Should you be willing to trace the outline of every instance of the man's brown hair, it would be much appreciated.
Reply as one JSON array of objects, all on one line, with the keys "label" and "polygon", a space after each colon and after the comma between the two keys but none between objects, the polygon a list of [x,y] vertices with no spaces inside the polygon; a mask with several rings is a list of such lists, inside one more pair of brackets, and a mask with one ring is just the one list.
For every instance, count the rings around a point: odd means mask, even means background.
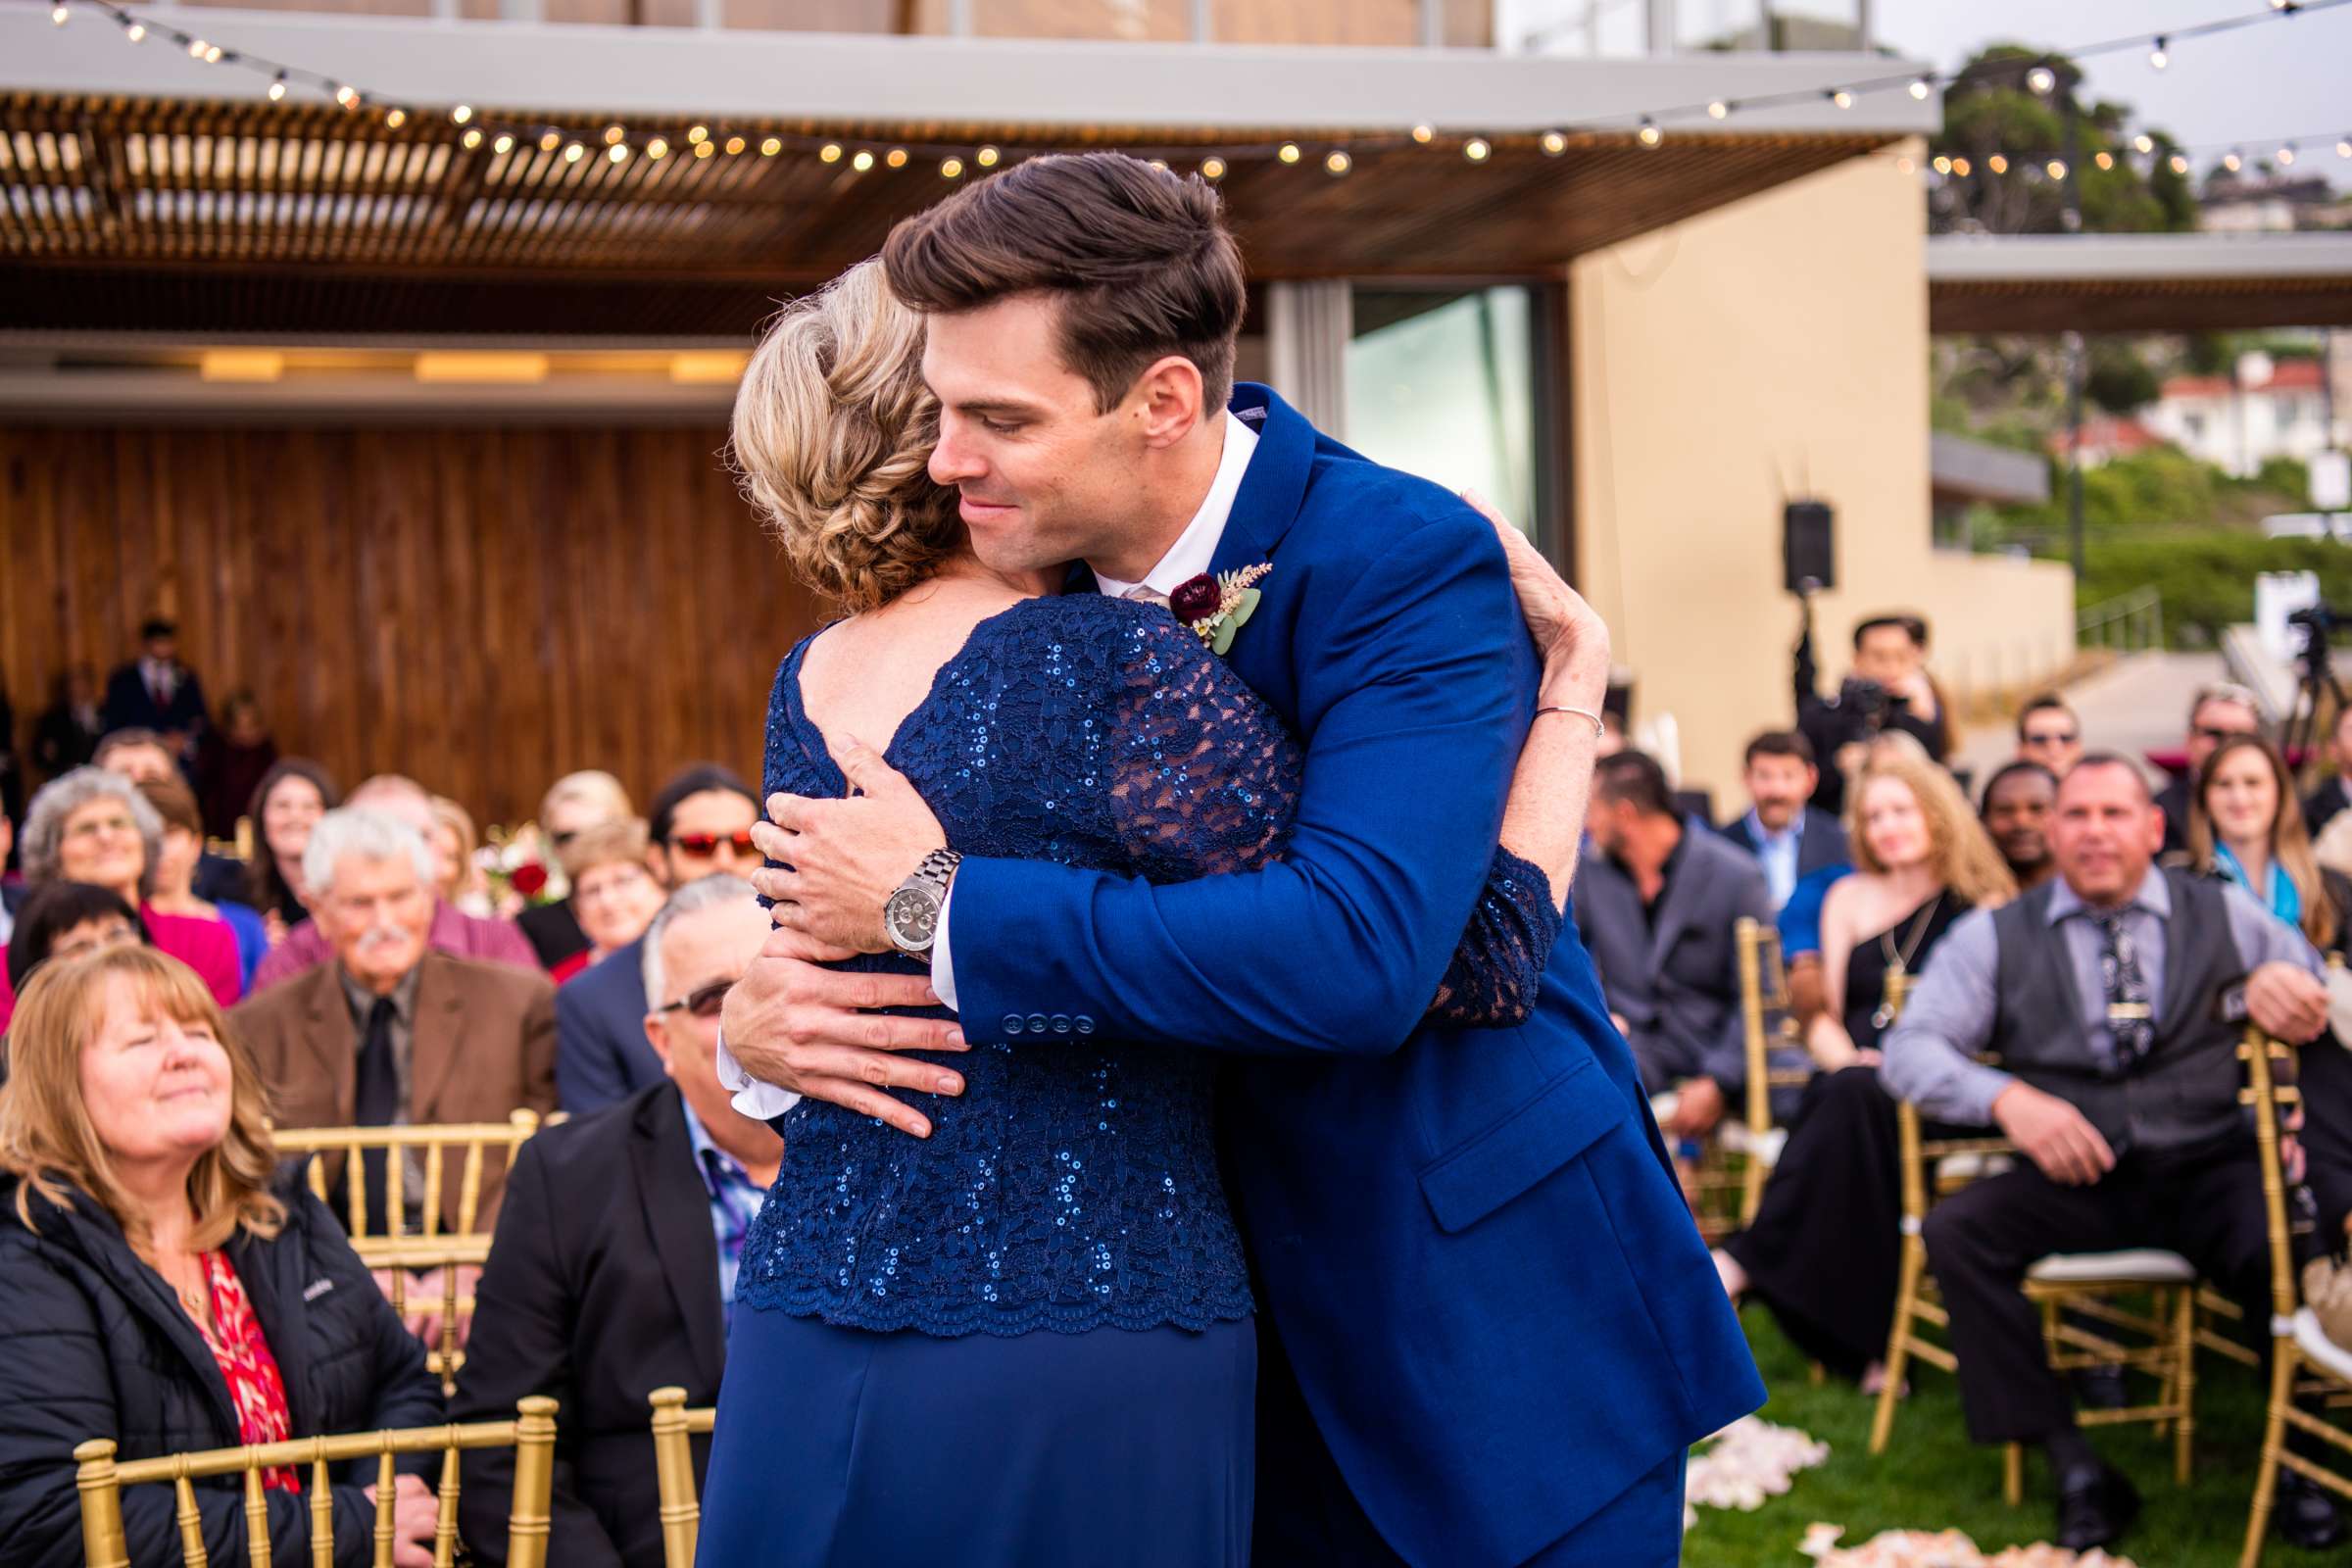
[{"label": "man's brown hair", "polygon": [[1205,411],[1221,409],[1230,395],[1236,344],[1246,306],[1240,255],[1213,186],[1200,176],[1182,176],[1119,153],[1100,152],[1033,158],[895,225],[881,254],[889,284],[899,298],[919,311],[948,314],[975,310],[1020,294],[1050,294],[1059,309],[1059,351],[1070,368],[1093,386],[1100,412],[1112,410],[1150,364],[1179,354],[1200,368]]}]

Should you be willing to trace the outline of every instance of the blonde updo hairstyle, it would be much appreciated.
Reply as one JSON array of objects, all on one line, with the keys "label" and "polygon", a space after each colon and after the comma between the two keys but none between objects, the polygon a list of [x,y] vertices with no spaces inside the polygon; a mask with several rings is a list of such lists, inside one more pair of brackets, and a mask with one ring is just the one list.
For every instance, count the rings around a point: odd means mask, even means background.
[{"label": "blonde updo hairstyle", "polygon": [[932,576],[965,542],[954,489],[933,484],[926,469],[938,434],[937,403],[922,380],[923,318],[891,295],[878,260],[858,264],[817,293],[796,301],[774,318],[751,359],[734,406],[730,456],[744,496],[780,543],[792,569],[810,590],[853,612],[876,608]]}]

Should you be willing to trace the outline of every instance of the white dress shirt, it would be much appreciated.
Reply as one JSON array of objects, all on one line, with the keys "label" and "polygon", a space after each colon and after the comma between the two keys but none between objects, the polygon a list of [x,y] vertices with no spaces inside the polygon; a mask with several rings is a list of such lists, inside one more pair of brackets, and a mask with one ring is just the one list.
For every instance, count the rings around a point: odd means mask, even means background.
[{"label": "white dress shirt", "polygon": [[[1097,572],[1098,590],[1106,596],[1122,597],[1138,585],[1167,596],[1178,585],[1210,569],[1259,436],[1229,411],[1225,414],[1223,450],[1211,485],[1190,523],[1140,584],[1119,581]],[[790,1108],[801,1097],[752,1077],[728,1050],[722,1034],[716,1052],[716,1069],[721,1085],[735,1091],[733,1106],[747,1115],[763,1121]],[[958,1010],[952,964],[950,934],[953,882],[937,926],[931,968],[932,987],[950,1011]]]}]

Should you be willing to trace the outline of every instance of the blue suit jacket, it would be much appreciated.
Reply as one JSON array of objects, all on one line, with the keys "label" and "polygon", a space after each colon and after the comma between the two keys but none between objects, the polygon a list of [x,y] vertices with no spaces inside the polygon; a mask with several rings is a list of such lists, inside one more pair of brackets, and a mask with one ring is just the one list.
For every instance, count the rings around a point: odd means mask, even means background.
[{"label": "blue suit jacket", "polygon": [[[1220,572],[1271,561],[1258,609],[1233,644],[1229,662],[1282,713],[1306,746],[1304,788],[1288,858],[1257,872],[1166,887],[1055,864],[965,858],[953,896],[954,958],[963,1028],[973,1043],[1051,1051],[1025,1024],[1029,1014],[1092,1014],[1105,1034],[1250,1057],[1225,1102],[1236,1191],[1262,1294],[1318,1427],[1364,1511],[1400,1554],[1419,1563],[1520,1564],[1651,1470],[1761,1401],[1764,1394],[1573,926],[1555,948],[1533,1017],[1517,1028],[1458,1031],[1422,1022],[1490,866],[1509,779],[1531,718],[1537,665],[1492,528],[1447,491],[1367,462],[1316,430],[1264,387],[1243,384],[1232,405],[1261,435],[1213,564]],[[1261,1514],[1286,1499],[1261,1487]]]},{"label": "blue suit jacket", "polygon": [[667,1076],[643,1030],[648,1007],[642,970],[642,939],[612,952],[556,989],[558,1040],[556,1073],[560,1108],[580,1116],[617,1102]]},{"label": "blue suit jacket", "polygon": [[[1799,821],[1797,875],[1799,879],[1830,866],[1847,863],[1849,856],[1846,834],[1837,815],[1807,805]],[[1750,813],[1743,813],[1724,823],[1717,831],[1760,859],[1764,849],[1752,826]]]}]

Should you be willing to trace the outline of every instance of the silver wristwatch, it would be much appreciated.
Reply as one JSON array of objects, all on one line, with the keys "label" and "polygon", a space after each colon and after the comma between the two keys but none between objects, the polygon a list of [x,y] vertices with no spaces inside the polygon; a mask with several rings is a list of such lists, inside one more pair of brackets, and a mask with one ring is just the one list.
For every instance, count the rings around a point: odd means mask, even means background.
[{"label": "silver wristwatch", "polygon": [[942,848],[928,854],[913,873],[895,890],[884,906],[883,922],[886,935],[900,953],[918,957],[927,955],[934,946],[949,885],[961,858],[958,853]]}]

